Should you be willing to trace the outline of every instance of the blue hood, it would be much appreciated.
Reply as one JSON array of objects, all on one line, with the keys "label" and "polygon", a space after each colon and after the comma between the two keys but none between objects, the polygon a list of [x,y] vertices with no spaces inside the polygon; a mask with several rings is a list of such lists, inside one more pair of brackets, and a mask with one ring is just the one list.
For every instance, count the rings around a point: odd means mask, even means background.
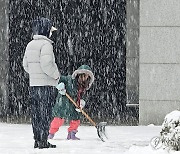
[{"label": "blue hood", "polygon": [[52,21],[46,18],[42,18],[44,17],[37,19],[33,21],[32,30],[33,30],[33,34],[36,35],[41,35],[45,36],[49,38],[50,31],[52,26]]}]

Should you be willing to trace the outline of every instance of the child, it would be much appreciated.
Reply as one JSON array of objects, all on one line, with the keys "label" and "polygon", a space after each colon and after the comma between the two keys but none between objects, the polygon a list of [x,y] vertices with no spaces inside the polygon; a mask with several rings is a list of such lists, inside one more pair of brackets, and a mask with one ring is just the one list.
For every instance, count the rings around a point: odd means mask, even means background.
[{"label": "child", "polygon": [[83,65],[73,72],[72,76],[61,76],[59,82],[60,84],[56,87],[59,91],[59,93],[56,100],[56,103],[53,109],[53,116],[54,118],[50,126],[49,134],[48,138],[51,139],[53,138],[55,133],[58,131],[60,126],[62,126],[65,120],[66,119],[70,121],[70,126],[68,129],[68,134],[67,139],[70,140],[70,139],[74,140],[78,140],[80,139],[74,135],[78,132],[78,127],[80,124],[80,116],[81,114],[67,97],[65,96],[66,92],[75,100],[78,106],[80,106],[81,101],[80,101],[82,96],[91,86],[91,85],[94,81],[94,76],[92,72],[90,67],[86,65]]}]

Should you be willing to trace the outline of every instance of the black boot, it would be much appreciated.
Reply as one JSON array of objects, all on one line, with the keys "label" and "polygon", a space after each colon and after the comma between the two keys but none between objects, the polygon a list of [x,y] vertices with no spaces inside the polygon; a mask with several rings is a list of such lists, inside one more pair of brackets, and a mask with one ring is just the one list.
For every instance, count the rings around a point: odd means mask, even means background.
[{"label": "black boot", "polygon": [[51,144],[48,142],[47,141],[49,148],[56,148],[56,145]]},{"label": "black boot", "polygon": [[38,148],[39,146],[39,145],[38,141],[35,141],[34,144],[34,148]]},{"label": "black boot", "polygon": [[49,142],[45,141],[40,141],[39,144],[39,149],[48,148],[56,148],[56,145],[50,144]]}]

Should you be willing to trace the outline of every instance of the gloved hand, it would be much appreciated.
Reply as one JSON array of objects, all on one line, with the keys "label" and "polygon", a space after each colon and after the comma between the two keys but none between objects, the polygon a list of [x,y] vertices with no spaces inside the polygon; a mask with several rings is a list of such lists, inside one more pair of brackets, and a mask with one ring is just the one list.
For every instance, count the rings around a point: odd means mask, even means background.
[{"label": "gloved hand", "polygon": [[[83,99],[80,99],[80,107],[81,109],[84,108],[84,107],[86,103]],[[80,109],[76,108],[75,110],[78,112],[81,112]]]},{"label": "gloved hand", "polygon": [[58,90],[58,91],[61,95],[65,95],[66,93],[65,84],[63,82],[59,83],[56,87]]}]

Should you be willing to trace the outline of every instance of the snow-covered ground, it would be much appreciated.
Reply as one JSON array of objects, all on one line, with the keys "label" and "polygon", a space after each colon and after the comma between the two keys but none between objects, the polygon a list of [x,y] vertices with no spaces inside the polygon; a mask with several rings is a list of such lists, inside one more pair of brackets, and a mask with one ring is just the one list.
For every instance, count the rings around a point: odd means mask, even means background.
[{"label": "snow-covered ground", "polygon": [[[53,140],[50,140],[50,142],[57,145],[57,149],[34,149],[33,146],[34,140],[33,142],[31,125],[21,124],[12,124],[0,123],[0,154],[168,154],[168,152],[162,149],[158,150],[153,150],[149,144],[152,137],[158,136],[162,126],[152,126],[154,125],[146,126],[106,126],[106,131],[108,136],[108,140],[106,142],[102,142],[98,137],[96,132],[96,128],[92,126],[80,126],[78,134],[76,135],[82,139],[79,141],[72,141],[66,140],[68,126],[63,126],[56,135]],[[171,151],[170,154],[180,154],[180,152],[175,152]]]}]

